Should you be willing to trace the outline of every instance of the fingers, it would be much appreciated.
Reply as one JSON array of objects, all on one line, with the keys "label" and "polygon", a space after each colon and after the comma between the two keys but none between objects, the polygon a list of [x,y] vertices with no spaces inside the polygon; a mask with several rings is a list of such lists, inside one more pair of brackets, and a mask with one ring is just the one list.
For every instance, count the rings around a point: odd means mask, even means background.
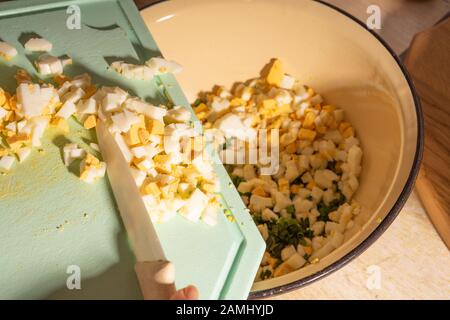
[{"label": "fingers", "polygon": [[199,294],[197,288],[191,285],[177,291],[171,298],[171,300],[198,300],[199,296]]}]

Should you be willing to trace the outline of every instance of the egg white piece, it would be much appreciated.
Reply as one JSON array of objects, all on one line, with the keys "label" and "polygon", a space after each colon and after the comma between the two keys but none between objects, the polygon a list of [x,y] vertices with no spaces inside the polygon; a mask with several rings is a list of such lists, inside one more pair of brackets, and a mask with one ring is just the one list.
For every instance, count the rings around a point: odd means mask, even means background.
[{"label": "egg white piece", "polygon": [[0,120],[4,120],[3,119],[8,113],[8,111],[1,107],[0,108]]},{"label": "egg white piece", "polygon": [[56,114],[56,116],[65,119],[67,119],[74,114],[77,110],[76,106],[71,100],[67,100]]},{"label": "egg white piece", "polygon": [[51,51],[53,46],[52,43],[45,39],[41,38],[31,38],[26,42],[24,46],[26,50],[34,52],[49,52]]},{"label": "egg white piece", "polygon": [[256,131],[252,128],[246,127],[239,116],[231,113],[228,113],[219,119],[215,122],[214,127],[218,129],[224,133],[225,137],[229,138],[236,137],[242,140],[250,139],[254,139],[256,136]]},{"label": "egg white piece", "polygon": [[189,121],[191,118],[191,114],[185,107],[181,106],[176,106],[167,111],[166,117],[167,121],[172,122],[183,123]]},{"label": "egg white piece", "polygon": [[80,75],[79,75],[74,78],[70,82],[70,83],[72,87],[85,89],[87,87],[91,85],[91,77],[89,74],[85,73]]},{"label": "egg white piece", "polygon": [[179,211],[179,213],[189,220],[196,222],[199,220],[202,214],[208,203],[208,197],[199,189],[197,187],[186,202],[186,203]]},{"label": "egg white piece", "polygon": [[71,144],[66,144],[63,148],[63,157],[65,166],[69,166],[75,159],[80,159],[85,156],[86,152],[75,143],[69,143]]},{"label": "egg white piece", "polygon": [[146,172],[140,170],[136,168],[130,167],[131,173],[135,181],[137,186],[140,187],[141,187],[143,183],[146,178],[147,175]]},{"label": "egg white piece", "polygon": [[94,143],[90,143],[89,146],[94,150],[98,152],[100,152],[100,149],[98,144]]},{"label": "egg white piece", "polygon": [[24,162],[29,156],[31,153],[32,149],[29,147],[25,147],[18,150],[17,149],[17,154],[20,163]]},{"label": "egg white piece", "polygon": [[17,105],[22,114],[27,118],[29,118],[41,115],[46,107],[47,107],[53,102],[58,102],[59,98],[56,90],[52,87],[42,87],[38,84],[33,84],[21,83],[18,87],[16,92],[17,94]]},{"label": "egg white piece", "polygon": [[295,78],[289,75],[285,74],[282,79],[281,84],[280,82],[280,87],[284,89],[292,89],[295,83]]},{"label": "egg white piece", "polygon": [[85,160],[83,160],[80,165],[80,171],[84,171],[87,173],[79,178],[85,182],[90,184],[93,183],[99,179],[104,177],[106,172],[106,165],[104,162],[100,162],[99,167],[91,167],[85,168],[86,164],[85,165]]},{"label": "egg white piece", "polygon": [[39,73],[42,75],[62,74],[63,73],[63,69],[64,67],[62,61],[57,57],[55,57],[49,54],[44,54],[40,56],[39,56],[35,63]]},{"label": "egg white piece", "polygon": [[40,117],[35,117],[30,120],[32,127],[31,133],[32,141],[32,146],[36,147],[41,146],[41,139],[48,125],[50,120],[49,117],[45,116],[38,116]]},{"label": "egg white piece", "polygon": [[16,160],[16,158],[12,156],[7,155],[0,158],[0,169],[6,170],[10,170],[14,164]]},{"label": "egg white piece", "polygon": [[115,61],[110,65],[113,70],[120,74],[124,77],[128,79],[141,80],[150,80],[154,77],[154,73],[148,66],[142,65],[137,65],[126,63],[123,61]]},{"label": "egg white piece", "polygon": [[76,106],[77,112],[80,114],[97,114],[97,101],[91,97],[91,98],[85,99],[79,100]]},{"label": "egg white piece", "polygon": [[17,132],[17,122],[10,122],[9,124],[5,126],[6,129],[15,133]]},{"label": "egg white piece", "polygon": [[172,74],[180,73],[183,69],[181,65],[173,61],[169,61],[162,58],[154,57],[147,61],[146,64],[156,75],[167,73],[174,73]]},{"label": "egg white piece", "polygon": [[28,123],[27,120],[22,120],[18,122],[17,123],[17,132],[20,133],[25,133],[25,127],[26,129]]},{"label": "egg white piece", "polygon": [[217,210],[219,210],[215,207],[207,207],[204,211],[201,217],[202,221],[206,223],[208,225],[213,226],[217,225],[218,221],[218,215]]},{"label": "egg white piece", "polygon": [[126,99],[126,95],[125,95],[118,93],[106,93],[106,94],[102,101],[102,107],[105,112],[114,112],[119,111],[120,108],[122,104]]},{"label": "egg white piece", "polygon": [[144,101],[138,98],[130,98],[125,101],[124,106],[126,109],[139,113],[143,114],[148,117],[155,120],[162,122],[164,117],[167,113],[167,109],[166,109],[162,107],[158,107]]},{"label": "egg white piece", "polygon": [[8,43],[1,41],[0,42],[0,56],[4,57],[5,59],[9,60],[16,56],[18,52],[17,52],[16,48],[11,45]]},{"label": "egg white piece", "polygon": [[130,111],[125,109],[123,112],[117,113],[111,116],[111,119],[113,123],[120,132],[126,132],[130,130],[131,126],[140,122],[140,118],[137,115]]}]

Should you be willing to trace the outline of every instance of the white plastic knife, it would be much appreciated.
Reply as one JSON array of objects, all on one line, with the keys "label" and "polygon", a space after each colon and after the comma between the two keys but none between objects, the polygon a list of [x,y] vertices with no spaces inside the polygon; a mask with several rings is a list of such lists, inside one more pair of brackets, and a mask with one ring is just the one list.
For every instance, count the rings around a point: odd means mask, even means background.
[{"label": "white plastic knife", "polygon": [[159,239],[153,225],[134,179],[132,176],[129,166],[114,138],[103,122],[99,120],[96,128],[99,145],[102,156],[107,165],[107,173],[113,193],[119,209],[121,217],[131,243],[137,261],[135,267],[135,269],[144,299],[169,299],[175,291],[175,268],[173,264],[167,261]]}]

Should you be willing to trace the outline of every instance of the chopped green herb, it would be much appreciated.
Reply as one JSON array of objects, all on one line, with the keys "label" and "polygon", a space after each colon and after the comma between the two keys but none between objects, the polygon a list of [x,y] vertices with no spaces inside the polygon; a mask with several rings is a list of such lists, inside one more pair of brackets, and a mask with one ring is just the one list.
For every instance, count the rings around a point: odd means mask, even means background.
[{"label": "chopped green herb", "polygon": [[271,277],[272,273],[269,269],[266,269],[262,271],[260,275],[260,278],[263,280],[267,279]]},{"label": "chopped green herb", "polygon": [[311,229],[307,229],[304,234],[306,238],[312,239],[314,237],[314,233]]},{"label": "chopped green herb", "polygon": [[295,206],[293,205],[291,205],[287,207],[286,208],[287,213],[291,214],[291,215],[295,214]]},{"label": "chopped green herb", "polygon": [[203,102],[202,100],[198,98],[198,99],[195,100],[194,105],[195,106],[197,107],[199,105]]},{"label": "chopped green herb", "polygon": [[323,222],[329,221],[329,216],[328,218],[329,213],[334,211],[338,209],[340,206],[346,202],[346,198],[343,194],[339,194],[338,198],[331,201],[328,206],[325,204],[323,200],[321,201],[317,204],[317,208],[320,214],[317,220],[320,221],[325,221]]},{"label": "chopped green herb", "polygon": [[310,225],[309,218],[300,218],[299,223],[302,228],[306,230],[307,229],[311,226]]},{"label": "chopped green herb", "polygon": [[307,246],[307,243],[305,239],[303,238],[301,239],[299,239],[299,244],[303,246]]},{"label": "chopped green herb", "polygon": [[304,238],[310,235],[309,228],[309,220],[305,219],[301,224],[296,218],[290,218],[282,217],[275,221],[266,222],[268,229],[269,233],[269,237],[267,240],[267,249],[272,256],[278,259],[281,259],[281,253],[282,249],[288,245],[294,245],[295,247],[299,244],[306,245],[306,242]]},{"label": "chopped green herb", "polygon": [[245,182],[246,180],[244,178],[237,176],[232,176],[232,181],[235,186],[238,187],[241,182]]},{"label": "chopped green herb", "polygon": [[337,210],[342,204],[346,203],[347,200],[345,196],[341,193],[340,192],[338,198],[331,201],[329,205],[332,209],[332,211]]},{"label": "chopped green herb", "polygon": [[292,181],[291,185],[294,184],[300,184],[302,183],[301,176],[300,176],[296,178]]},{"label": "chopped green herb", "polygon": [[331,211],[325,204],[323,201],[321,201],[317,204],[317,208],[320,214],[318,218],[316,219],[319,221],[325,221],[323,222],[329,221],[329,217],[328,216]]},{"label": "chopped green herb", "polygon": [[254,221],[256,225],[263,224],[265,222],[262,218],[262,215],[260,214],[253,214],[252,216]]},{"label": "chopped green herb", "polygon": [[332,171],[335,172],[336,172],[336,166],[337,162],[334,160],[333,161],[329,161],[327,164],[327,169]]}]

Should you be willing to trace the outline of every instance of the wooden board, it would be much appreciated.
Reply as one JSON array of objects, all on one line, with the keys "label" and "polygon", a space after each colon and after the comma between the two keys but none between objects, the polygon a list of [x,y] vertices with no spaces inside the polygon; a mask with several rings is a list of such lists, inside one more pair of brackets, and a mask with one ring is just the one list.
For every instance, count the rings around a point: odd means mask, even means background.
[{"label": "wooden board", "polygon": [[417,35],[414,39],[405,59],[405,63],[411,74],[421,99],[425,123],[425,145],[424,156],[421,170],[416,185],[417,190],[432,221],[448,248],[450,248],[450,149],[450,68],[450,40],[450,17],[436,26]]},{"label": "wooden board", "polygon": [[340,0],[324,0],[350,13],[360,20],[365,22],[369,16],[366,9],[371,5],[376,5],[380,8],[381,18],[381,30],[374,30],[388,42],[391,47],[399,54],[408,49],[411,41],[415,34],[432,26],[447,14],[450,9],[450,0],[422,0],[418,1],[404,0],[360,0],[356,1]]}]

